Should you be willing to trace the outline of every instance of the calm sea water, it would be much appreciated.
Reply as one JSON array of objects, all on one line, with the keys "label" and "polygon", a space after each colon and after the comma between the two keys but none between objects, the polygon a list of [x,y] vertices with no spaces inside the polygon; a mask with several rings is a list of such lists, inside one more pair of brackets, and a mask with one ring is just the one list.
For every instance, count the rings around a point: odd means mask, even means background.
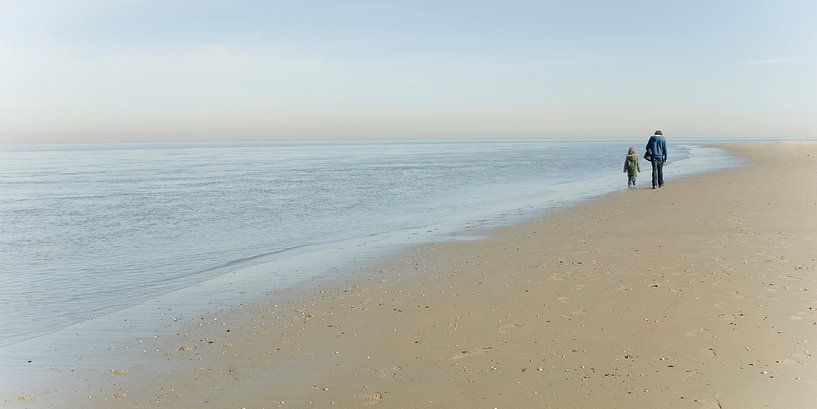
[{"label": "calm sea water", "polygon": [[[621,173],[627,146],[643,147],[643,141],[589,142],[533,141],[471,141],[441,142],[413,141],[407,142],[80,145],[0,146],[0,301],[0,347],[57,331],[73,324],[118,311],[172,291],[184,289],[257,263],[278,263],[277,273],[252,278],[268,288],[299,281],[293,272],[328,247],[335,249],[334,256],[343,258],[346,246],[376,249],[387,241],[393,244],[437,240],[472,227],[506,223],[534,213],[626,187],[626,177]],[[669,178],[729,166],[733,161],[724,152],[691,144],[673,143],[668,171]],[[649,184],[649,166],[642,161],[641,187]]]}]

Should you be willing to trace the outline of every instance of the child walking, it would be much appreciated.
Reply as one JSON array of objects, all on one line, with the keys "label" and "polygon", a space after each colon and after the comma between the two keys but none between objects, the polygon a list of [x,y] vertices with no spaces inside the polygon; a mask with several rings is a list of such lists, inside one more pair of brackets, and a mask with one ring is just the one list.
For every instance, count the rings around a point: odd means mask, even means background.
[{"label": "child walking", "polygon": [[628,188],[633,187],[634,189],[636,182],[636,177],[640,170],[638,154],[636,152],[633,147],[630,147],[624,163],[624,171],[628,176]]}]

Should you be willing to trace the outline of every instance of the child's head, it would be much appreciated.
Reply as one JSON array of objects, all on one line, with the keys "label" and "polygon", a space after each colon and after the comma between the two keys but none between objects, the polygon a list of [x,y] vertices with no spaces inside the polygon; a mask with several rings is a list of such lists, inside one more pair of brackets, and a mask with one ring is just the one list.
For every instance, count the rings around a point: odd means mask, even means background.
[{"label": "child's head", "polygon": [[628,154],[635,154],[636,152],[634,148],[632,147],[630,147],[628,151]]}]

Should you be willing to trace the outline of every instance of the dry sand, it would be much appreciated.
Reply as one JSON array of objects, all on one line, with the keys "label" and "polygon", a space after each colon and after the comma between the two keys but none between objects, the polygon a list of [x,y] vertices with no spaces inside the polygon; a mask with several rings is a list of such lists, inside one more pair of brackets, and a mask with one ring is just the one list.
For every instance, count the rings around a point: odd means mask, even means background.
[{"label": "dry sand", "polygon": [[[239,307],[218,317],[201,317],[201,325],[179,334],[163,351],[172,370],[159,372],[145,367],[118,368],[90,399],[77,397],[62,407],[151,408],[299,408],[303,407],[458,408],[817,408],[817,241],[817,143],[788,143],[727,146],[750,161],[745,167],[668,183],[664,188],[625,191],[547,216],[532,223],[500,229],[484,240],[426,246],[336,284],[289,294],[290,301]],[[640,186],[648,186],[649,172],[641,172]],[[37,400],[30,401],[6,402],[15,408]]]}]

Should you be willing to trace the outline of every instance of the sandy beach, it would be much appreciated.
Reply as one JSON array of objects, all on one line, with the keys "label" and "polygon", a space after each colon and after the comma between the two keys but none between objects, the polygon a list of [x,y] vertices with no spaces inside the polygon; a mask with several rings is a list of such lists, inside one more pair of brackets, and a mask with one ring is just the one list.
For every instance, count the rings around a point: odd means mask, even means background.
[{"label": "sandy beach", "polygon": [[[110,373],[86,392],[51,391],[49,400],[59,399],[64,408],[300,408],[304,407],[459,408],[813,408],[817,399],[817,216],[817,144],[808,142],[724,145],[747,161],[743,167],[671,182],[661,189],[650,190],[648,166],[643,162],[638,189],[618,193],[554,213],[530,223],[502,228],[482,240],[428,245],[334,283],[289,292],[265,304],[240,306],[216,317],[199,317],[199,324],[176,335],[157,350],[168,364],[161,369],[111,364]],[[44,400],[23,390],[20,397],[2,397],[3,407],[38,407]]]}]

